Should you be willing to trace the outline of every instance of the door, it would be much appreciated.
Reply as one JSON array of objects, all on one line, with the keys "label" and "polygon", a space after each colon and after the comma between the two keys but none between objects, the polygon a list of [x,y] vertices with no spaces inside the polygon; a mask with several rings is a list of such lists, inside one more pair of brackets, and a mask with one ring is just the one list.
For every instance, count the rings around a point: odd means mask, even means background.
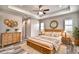
[{"label": "door", "polygon": [[22,27],[22,41],[26,40],[27,36],[26,29],[27,31],[26,27],[27,29],[27,24],[26,19],[24,22],[23,20]]}]

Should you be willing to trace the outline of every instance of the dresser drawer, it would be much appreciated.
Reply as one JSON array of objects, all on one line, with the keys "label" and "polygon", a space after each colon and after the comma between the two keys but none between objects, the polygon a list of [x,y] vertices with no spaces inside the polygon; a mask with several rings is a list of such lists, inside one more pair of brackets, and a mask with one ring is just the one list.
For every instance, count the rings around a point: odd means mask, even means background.
[{"label": "dresser drawer", "polygon": [[2,45],[1,43],[2,46],[15,43],[20,42],[21,37],[21,33],[19,32],[13,32],[9,33],[2,33],[1,35],[1,39],[2,37],[1,41]]}]

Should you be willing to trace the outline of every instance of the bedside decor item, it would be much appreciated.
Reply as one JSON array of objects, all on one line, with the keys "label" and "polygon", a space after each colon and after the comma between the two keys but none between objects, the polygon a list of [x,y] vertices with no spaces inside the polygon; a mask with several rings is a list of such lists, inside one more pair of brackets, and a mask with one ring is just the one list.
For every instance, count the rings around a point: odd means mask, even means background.
[{"label": "bedside decor item", "polygon": [[6,32],[9,32],[10,30],[11,29],[6,29]]},{"label": "bedside decor item", "polygon": [[73,33],[73,37],[76,39],[74,41],[75,45],[79,46],[79,28],[78,27],[74,27]]},{"label": "bedside decor item", "polygon": [[50,22],[50,27],[54,29],[58,27],[58,22],[55,20],[54,20]]},{"label": "bedside decor item", "polygon": [[15,29],[16,33],[18,30],[19,29]]}]

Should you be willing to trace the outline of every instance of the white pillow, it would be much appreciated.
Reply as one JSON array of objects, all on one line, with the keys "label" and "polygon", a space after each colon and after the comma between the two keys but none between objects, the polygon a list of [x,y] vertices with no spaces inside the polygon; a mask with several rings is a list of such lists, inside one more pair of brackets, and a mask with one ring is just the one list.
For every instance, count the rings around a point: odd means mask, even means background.
[{"label": "white pillow", "polygon": [[61,32],[53,32],[52,35],[53,37],[57,37],[61,36]]},{"label": "white pillow", "polygon": [[52,32],[45,32],[44,35],[49,36],[53,35],[52,34]]}]

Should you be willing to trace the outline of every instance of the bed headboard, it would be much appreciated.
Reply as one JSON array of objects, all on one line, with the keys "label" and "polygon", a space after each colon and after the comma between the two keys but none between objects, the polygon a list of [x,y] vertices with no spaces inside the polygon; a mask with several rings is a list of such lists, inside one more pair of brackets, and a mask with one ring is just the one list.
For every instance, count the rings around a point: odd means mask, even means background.
[{"label": "bed headboard", "polygon": [[54,32],[58,33],[62,33],[61,34],[62,37],[63,35],[64,30],[62,29],[45,29],[44,32],[46,33],[47,31],[48,34],[52,34],[50,32],[54,33],[52,32],[56,33]]},{"label": "bed headboard", "polygon": [[43,31],[48,32],[63,32],[65,30],[61,29],[46,29]]}]

